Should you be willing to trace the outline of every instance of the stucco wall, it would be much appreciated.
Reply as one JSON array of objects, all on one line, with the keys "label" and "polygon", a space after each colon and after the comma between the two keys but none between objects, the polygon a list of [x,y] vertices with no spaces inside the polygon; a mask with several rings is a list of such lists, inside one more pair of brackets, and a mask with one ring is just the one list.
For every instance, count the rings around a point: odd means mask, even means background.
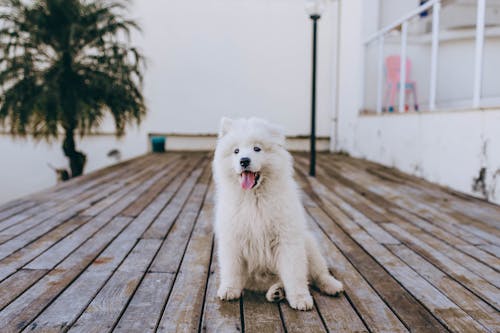
[{"label": "stucco wall", "polygon": [[[353,138],[353,147],[350,153],[354,156],[361,157],[390,166],[426,179],[430,181],[451,187],[460,191],[481,197],[485,197],[494,202],[500,203],[500,109],[498,110],[478,110],[392,115],[359,117],[354,129]],[[474,189],[473,185],[480,174],[482,167],[486,170],[484,181],[485,185],[484,190],[479,185]]]},{"label": "stucco wall", "polygon": [[[304,0],[169,0],[165,1],[149,0],[136,0],[132,14],[138,18],[143,28],[143,34],[134,37],[149,58],[149,65],[145,81],[145,92],[150,110],[150,114],[142,126],[147,132],[200,133],[217,133],[219,119],[223,116],[241,117],[258,116],[283,124],[288,135],[303,135],[309,133],[311,49],[312,23],[304,11]],[[319,21],[318,108],[318,135],[329,135],[332,110],[335,72],[334,63],[336,28],[336,2],[328,0],[325,13]]]}]

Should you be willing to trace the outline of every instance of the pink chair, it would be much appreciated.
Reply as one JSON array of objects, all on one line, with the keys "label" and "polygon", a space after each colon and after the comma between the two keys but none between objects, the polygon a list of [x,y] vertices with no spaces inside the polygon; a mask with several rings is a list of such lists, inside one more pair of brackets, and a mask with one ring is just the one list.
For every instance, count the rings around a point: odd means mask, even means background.
[{"label": "pink chair", "polygon": [[[384,103],[384,111],[394,112],[395,101],[400,89],[400,77],[401,59],[399,55],[387,56],[385,63],[386,63],[386,85]],[[406,62],[406,69],[405,92],[405,101],[408,103],[409,92],[412,92],[413,96],[414,110],[418,111],[417,89],[415,81],[411,80],[411,62],[407,57]],[[409,110],[408,104],[405,104],[405,111]]]}]

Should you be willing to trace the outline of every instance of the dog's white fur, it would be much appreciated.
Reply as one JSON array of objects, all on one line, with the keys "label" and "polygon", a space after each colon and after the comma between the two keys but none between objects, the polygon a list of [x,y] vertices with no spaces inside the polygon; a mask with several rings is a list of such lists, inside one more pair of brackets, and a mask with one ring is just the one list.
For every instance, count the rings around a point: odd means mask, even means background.
[{"label": "dog's white fur", "polygon": [[[266,298],[270,301],[277,301],[286,296],[291,307],[300,310],[310,310],[313,306],[313,300],[308,288],[308,280],[326,294],[335,295],[343,290],[343,284],[331,276],[315,240],[307,228],[304,208],[301,203],[297,186],[293,178],[293,163],[291,155],[284,149],[285,139],[282,129],[259,118],[231,120],[224,117],[221,122],[219,137],[213,163],[214,178],[216,187],[216,210],[215,231],[217,239],[220,271],[220,284],[217,295],[224,300],[239,299],[244,289],[260,291],[267,291]],[[247,169],[260,174],[260,178],[255,187],[245,190],[240,186],[240,175],[243,169],[239,162],[242,157],[249,157],[251,161]],[[261,151],[254,151],[254,147],[260,147]]]}]

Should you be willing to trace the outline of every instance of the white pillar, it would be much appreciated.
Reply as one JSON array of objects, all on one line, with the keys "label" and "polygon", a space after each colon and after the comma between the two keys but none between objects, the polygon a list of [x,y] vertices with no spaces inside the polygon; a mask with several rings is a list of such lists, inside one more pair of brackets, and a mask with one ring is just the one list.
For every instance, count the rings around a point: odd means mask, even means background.
[{"label": "white pillar", "polygon": [[404,21],[401,26],[401,49],[400,60],[401,58],[400,67],[400,76],[399,99],[399,112],[405,112],[405,93],[406,89],[405,85],[406,79],[406,69],[407,47],[407,35],[408,21]]},{"label": "white pillar", "polygon": [[378,60],[377,69],[377,104],[376,111],[379,115],[382,111],[382,105],[383,83],[383,76],[384,54],[384,35],[381,35],[378,39],[378,55],[377,62]]},{"label": "white pillar", "polygon": [[485,0],[477,0],[477,10],[476,33],[475,55],[474,72],[473,101],[473,107],[476,108],[480,106],[481,91],[482,77],[482,65],[483,59],[484,39],[485,17]]},{"label": "white pillar", "polygon": [[437,77],[438,58],[439,38],[439,22],[440,16],[439,16],[441,5],[439,2],[433,5],[432,28],[432,40],[431,57],[430,80],[429,105],[431,111],[435,110],[436,104]]}]

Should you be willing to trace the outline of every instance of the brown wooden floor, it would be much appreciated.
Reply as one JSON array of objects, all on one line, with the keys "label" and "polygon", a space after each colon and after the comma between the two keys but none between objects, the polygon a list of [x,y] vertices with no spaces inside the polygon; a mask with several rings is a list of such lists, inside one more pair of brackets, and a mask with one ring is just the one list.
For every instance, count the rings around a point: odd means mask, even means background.
[{"label": "brown wooden floor", "polygon": [[147,155],[88,175],[35,195],[0,206],[0,331],[72,331],[89,332],[126,331],[145,332],[149,331],[268,332],[500,332],[500,207],[461,195],[376,164],[337,155],[320,155],[317,179],[306,177],[307,161],[306,155],[296,155],[297,179],[301,183],[311,227],[321,244],[332,271],[346,286],[346,294],[333,299],[314,291],[315,309],[309,312],[295,312],[285,302],[274,304],[265,302],[264,296],[247,293],[240,302],[221,302],[215,297],[217,282],[212,229],[213,191],[208,153],[169,153],[160,155]]}]

